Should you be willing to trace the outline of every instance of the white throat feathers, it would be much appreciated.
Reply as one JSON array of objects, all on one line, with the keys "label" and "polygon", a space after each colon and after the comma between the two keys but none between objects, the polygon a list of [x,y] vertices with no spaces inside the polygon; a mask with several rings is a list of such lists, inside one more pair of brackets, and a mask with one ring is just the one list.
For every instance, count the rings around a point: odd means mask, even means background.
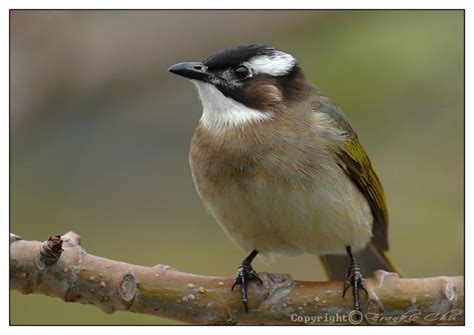
[{"label": "white throat feathers", "polygon": [[248,107],[243,104],[225,96],[215,87],[211,84],[193,80],[192,81],[197,87],[203,107],[203,113],[200,120],[202,125],[208,130],[217,131],[222,131],[229,127],[233,127],[249,123],[258,122],[271,119],[273,113],[255,110]]}]

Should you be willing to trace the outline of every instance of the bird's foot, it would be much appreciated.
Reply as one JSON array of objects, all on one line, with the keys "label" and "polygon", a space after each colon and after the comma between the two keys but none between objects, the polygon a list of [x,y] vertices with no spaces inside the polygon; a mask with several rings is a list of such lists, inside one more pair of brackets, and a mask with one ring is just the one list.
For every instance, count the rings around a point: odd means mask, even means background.
[{"label": "bird's foot", "polygon": [[259,277],[256,271],[254,271],[250,263],[245,261],[239,265],[237,273],[232,286],[232,291],[236,285],[240,285],[241,292],[242,296],[242,302],[244,306],[246,314],[248,312],[248,282],[251,280],[258,280],[262,284],[263,282]]},{"label": "bird's foot", "polygon": [[362,318],[363,316],[360,303],[360,292],[361,288],[368,296],[368,294],[361,271],[354,258],[350,263],[347,274],[345,279],[342,296],[344,296],[348,288],[352,286],[352,292],[354,300],[354,309],[361,314],[358,315]]}]

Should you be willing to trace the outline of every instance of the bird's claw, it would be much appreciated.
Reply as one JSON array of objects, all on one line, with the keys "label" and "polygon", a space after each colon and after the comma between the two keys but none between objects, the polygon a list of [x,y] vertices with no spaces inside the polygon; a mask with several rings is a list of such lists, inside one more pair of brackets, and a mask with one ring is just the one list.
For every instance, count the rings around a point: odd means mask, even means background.
[{"label": "bird's claw", "polygon": [[248,281],[253,280],[258,280],[261,284],[263,283],[261,279],[258,275],[256,271],[254,271],[250,263],[244,262],[239,265],[238,270],[231,289],[233,290],[236,285],[240,285],[241,292],[242,296],[242,302],[244,306],[245,312],[248,313]]},{"label": "bird's claw", "polygon": [[344,297],[346,292],[348,288],[352,286],[352,290],[354,301],[354,309],[362,314],[360,303],[360,297],[359,292],[361,289],[368,295],[365,283],[360,269],[357,263],[354,260],[350,265],[346,276],[343,288],[343,292],[342,296]]}]

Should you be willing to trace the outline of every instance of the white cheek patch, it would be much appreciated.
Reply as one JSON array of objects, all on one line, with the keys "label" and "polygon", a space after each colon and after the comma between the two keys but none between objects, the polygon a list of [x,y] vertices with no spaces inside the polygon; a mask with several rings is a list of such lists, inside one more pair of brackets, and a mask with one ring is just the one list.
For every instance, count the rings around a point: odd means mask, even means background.
[{"label": "white cheek patch", "polygon": [[203,113],[200,120],[201,124],[208,130],[218,131],[225,130],[226,128],[245,124],[267,120],[271,119],[272,114],[268,112],[264,112],[252,109],[232,99],[225,96],[213,85],[193,80],[192,82],[197,86],[199,94],[203,107]]},{"label": "white cheek patch", "polygon": [[277,50],[274,54],[270,55],[263,55],[254,57],[248,62],[250,66],[256,74],[260,73],[275,76],[280,76],[288,74],[294,66],[295,66],[296,62],[295,58],[291,55]]}]

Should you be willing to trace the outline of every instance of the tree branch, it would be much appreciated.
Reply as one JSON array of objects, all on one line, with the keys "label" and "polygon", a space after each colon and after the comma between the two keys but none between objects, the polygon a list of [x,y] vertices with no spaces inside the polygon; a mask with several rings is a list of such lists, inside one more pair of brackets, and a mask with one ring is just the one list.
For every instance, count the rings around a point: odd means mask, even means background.
[{"label": "tree branch", "polygon": [[[54,236],[43,242],[24,240],[10,233],[10,288],[26,294],[35,293],[58,297],[67,302],[77,302],[94,305],[108,314],[118,310],[159,316],[196,324],[350,324],[358,318],[352,311],[352,297],[342,298],[342,281],[321,282],[308,282],[296,281],[286,274],[259,273],[264,284],[253,283],[249,285],[250,303],[248,315],[243,311],[239,290],[230,291],[233,280],[229,278],[209,277],[181,272],[166,265],[158,265],[151,267],[133,265],[88,254],[80,245],[80,238],[75,232],[69,232],[62,237]],[[376,270],[366,281],[369,296],[362,295],[366,317],[363,323],[378,324],[464,324],[464,280],[463,276],[409,279],[399,278],[397,274]]]}]

